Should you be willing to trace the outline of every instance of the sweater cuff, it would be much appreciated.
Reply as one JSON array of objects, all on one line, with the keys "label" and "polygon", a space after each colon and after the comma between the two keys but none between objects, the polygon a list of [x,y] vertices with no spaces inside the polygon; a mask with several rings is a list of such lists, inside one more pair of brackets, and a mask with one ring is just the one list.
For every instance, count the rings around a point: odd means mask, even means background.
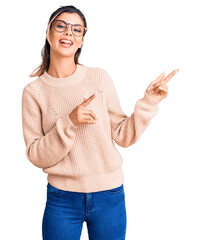
[{"label": "sweater cuff", "polygon": [[144,100],[149,104],[154,104],[155,105],[159,103],[160,101],[161,103],[161,100],[157,100],[155,99],[151,96],[145,91],[144,96]]},{"label": "sweater cuff", "polygon": [[69,117],[69,116],[67,113],[63,118],[64,121],[67,122],[66,127],[72,129],[70,130],[74,130],[78,128],[78,126],[75,126]]}]

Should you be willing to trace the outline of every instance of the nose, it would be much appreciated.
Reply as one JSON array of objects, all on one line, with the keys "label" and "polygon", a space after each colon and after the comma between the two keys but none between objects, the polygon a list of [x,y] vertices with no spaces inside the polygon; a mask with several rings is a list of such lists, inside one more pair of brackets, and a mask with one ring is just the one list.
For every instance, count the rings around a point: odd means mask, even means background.
[{"label": "nose", "polygon": [[66,31],[66,33],[68,33],[72,35],[72,25],[68,24]]}]

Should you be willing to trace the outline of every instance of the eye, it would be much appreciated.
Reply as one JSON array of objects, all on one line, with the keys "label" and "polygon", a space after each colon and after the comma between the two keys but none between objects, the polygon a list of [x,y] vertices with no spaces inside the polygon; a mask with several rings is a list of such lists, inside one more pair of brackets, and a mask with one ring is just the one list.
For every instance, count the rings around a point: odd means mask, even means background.
[{"label": "eye", "polygon": [[74,31],[78,32],[82,32],[78,29],[74,29]]},{"label": "eye", "polygon": [[82,33],[83,31],[83,27],[78,25],[74,26],[73,27],[73,31],[78,33]]},{"label": "eye", "polygon": [[61,25],[57,25],[58,28],[63,28],[65,27]]}]

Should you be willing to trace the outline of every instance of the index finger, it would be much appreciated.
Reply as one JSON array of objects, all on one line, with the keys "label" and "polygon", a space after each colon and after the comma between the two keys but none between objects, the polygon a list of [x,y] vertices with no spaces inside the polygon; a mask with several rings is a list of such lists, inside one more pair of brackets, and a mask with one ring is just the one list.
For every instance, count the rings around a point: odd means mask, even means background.
[{"label": "index finger", "polygon": [[94,94],[90,96],[90,97],[83,101],[83,103],[81,105],[85,107],[95,98],[95,92]]},{"label": "index finger", "polygon": [[177,70],[172,71],[169,75],[164,78],[163,80],[166,84],[179,70],[180,69],[175,69]]}]

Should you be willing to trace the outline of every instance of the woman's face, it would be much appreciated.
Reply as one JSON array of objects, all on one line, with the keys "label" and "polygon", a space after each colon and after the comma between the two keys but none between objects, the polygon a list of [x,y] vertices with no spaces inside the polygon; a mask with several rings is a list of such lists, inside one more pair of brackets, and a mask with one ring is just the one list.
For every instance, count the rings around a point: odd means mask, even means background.
[{"label": "woman's face", "polygon": [[[80,37],[74,35],[71,28],[71,25],[68,25],[67,29],[63,32],[58,32],[52,27],[50,31],[49,38],[47,37],[48,41],[50,45],[51,50],[58,54],[65,56],[74,56],[78,48],[81,48],[81,46],[84,41],[84,40],[83,36],[78,36]],[[81,17],[76,13],[67,13],[65,12],[55,18],[57,19],[55,20],[62,20],[66,22],[66,23],[79,24],[83,25],[84,27],[84,24]],[[60,40],[64,38],[67,39],[71,41],[72,41],[72,45],[69,47],[64,47],[66,46],[62,44],[61,45]],[[46,33],[47,34],[47,30]]]}]

